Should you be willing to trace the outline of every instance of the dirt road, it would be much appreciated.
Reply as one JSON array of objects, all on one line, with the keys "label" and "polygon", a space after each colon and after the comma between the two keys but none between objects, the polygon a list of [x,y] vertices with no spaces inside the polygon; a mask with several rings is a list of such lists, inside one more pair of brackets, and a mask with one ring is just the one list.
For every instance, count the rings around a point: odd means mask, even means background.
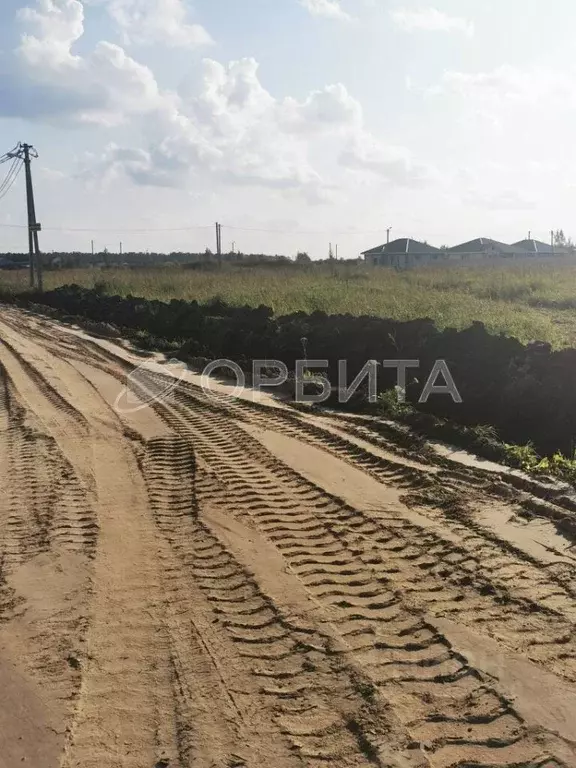
[{"label": "dirt road", "polygon": [[143,409],[119,414],[113,405],[138,357],[122,346],[88,337],[56,323],[9,308],[0,308],[0,766],[46,768],[274,768],[318,767],[576,766],[576,609],[574,505],[566,495],[517,477],[413,448],[393,426],[340,416],[319,417],[202,391],[193,380],[180,383],[167,398]]}]

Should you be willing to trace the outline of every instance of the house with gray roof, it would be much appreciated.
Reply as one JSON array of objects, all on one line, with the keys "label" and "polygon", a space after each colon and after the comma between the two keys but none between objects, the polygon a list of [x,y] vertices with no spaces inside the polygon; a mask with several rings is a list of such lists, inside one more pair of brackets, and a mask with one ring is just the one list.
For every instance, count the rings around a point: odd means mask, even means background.
[{"label": "house with gray roof", "polygon": [[362,253],[367,263],[376,266],[392,266],[398,268],[406,268],[430,262],[445,255],[442,250],[410,238],[401,238],[386,244],[378,246]]},{"label": "house with gray roof", "polygon": [[[526,239],[512,245],[513,247],[517,247],[526,251],[531,255],[536,256],[552,256],[556,255],[556,249],[549,243],[547,243],[533,239]],[[560,250],[564,252],[565,249],[558,249]]]},{"label": "house with gray roof", "polygon": [[505,258],[524,257],[528,256],[528,252],[525,248],[518,246],[513,246],[488,238],[478,238],[452,247],[447,250],[447,254],[451,260],[472,261],[480,261],[493,258]]},{"label": "house with gray roof", "polygon": [[436,262],[463,263],[487,262],[491,260],[514,259],[528,259],[536,257],[550,258],[554,256],[576,256],[576,247],[553,246],[544,242],[532,239],[526,239],[510,245],[490,238],[481,237],[450,247],[437,248],[426,243],[409,238],[397,239],[389,243],[377,246],[361,253],[366,263],[375,266],[385,266],[399,268],[409,268]]}]

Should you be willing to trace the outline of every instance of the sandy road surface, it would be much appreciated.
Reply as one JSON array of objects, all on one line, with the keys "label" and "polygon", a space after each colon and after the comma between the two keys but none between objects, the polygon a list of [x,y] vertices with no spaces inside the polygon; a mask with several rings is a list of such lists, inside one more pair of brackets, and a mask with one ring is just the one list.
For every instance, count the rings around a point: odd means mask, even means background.
[{"label": "sandy road surface", "polygon": [[0,767],[83,768],[288,768],[299,766],[437,766],[576,766],[576,605],[574,517],[569,500],[479,470],[407,451],[384,430],[360,419],[310,416],[204,393],[192,382],[180,384],[168,400],[132,414],[117,414],[112,404],[138,358],[111,343],[92,340],[48,320],[7,308],[0,308]]}]

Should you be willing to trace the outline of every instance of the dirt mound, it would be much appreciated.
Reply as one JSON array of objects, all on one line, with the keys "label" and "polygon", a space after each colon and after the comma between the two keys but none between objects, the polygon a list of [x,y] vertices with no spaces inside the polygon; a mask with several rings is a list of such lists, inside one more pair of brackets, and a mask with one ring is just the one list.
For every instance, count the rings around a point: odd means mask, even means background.
[{"label": "dirt mound", "polygon": [[[576,432],[576,350],[553,351],[548,344],[534,343],[526,346],[514,339],[490,334],[480,322],[460,332],[450,328],[440,332],[430,319],[401,322],[382,318],[302,313],[276,318],[270,308],[231,307],[218,300],[204,305],[179,299],[166,302],[133,297],[110,296],[76,286],[66,286],[40,295],[28,294],[16,298],[18,302],[29,306],[35,302],[56,309],[67,316],[88,319],[101,334],[112,336],[120,329],[142,347],[169,351],[185,360],[196,358],[234,360],[249,371],[253,359],[275,359],[284,362],[293,372],[296,360],[304,358],[328,360],[327,376],[334,388],[338,386],[338,361],[344,359],[348,365],[348,382],[352,381],[368,360],[419,360],[419,371],[408,371],[407,399],[421,411],[451,420],[465,426],[492,424],[506,441],[523,444],[532,442],[541,454],[552,454],[558,451],[572,457]],[[437,360],[445,360],[463,401],[455,404],[448,396],[431,395],[426,404],[418,404],[424,386]],[[380,393],[396,386],[396,370],[380,368],[378,382]]]}]

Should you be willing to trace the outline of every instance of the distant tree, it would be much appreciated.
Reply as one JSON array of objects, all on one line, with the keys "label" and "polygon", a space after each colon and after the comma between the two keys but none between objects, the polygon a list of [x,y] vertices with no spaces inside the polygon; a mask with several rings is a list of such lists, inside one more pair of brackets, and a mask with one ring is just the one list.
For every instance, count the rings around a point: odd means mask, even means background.
[{"label": "distant tree", "polygon": [[558,229],[554,234],[554,244],[556,247],[570,249],[572,250],[576,247],[571,237],[566,237],[563,229]]},{"label": "distant tree", "polygon": [[307,252],[298,252],[296,258],[296,263],[302,264],[311,263],[311,259]]}]

